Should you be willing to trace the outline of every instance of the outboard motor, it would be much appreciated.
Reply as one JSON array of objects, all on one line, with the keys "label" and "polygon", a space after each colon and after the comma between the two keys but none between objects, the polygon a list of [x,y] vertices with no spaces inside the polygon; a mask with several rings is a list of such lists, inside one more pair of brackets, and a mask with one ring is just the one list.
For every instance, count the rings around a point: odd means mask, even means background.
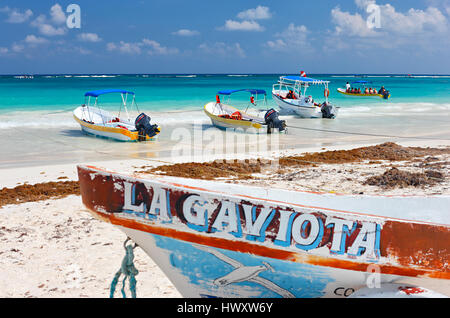
[{"label": "outboard motor", "polygon": [[146,139],[146,134],[150,137],[152,137],[159,133],[160,131],[157,124],[151,125],[150,122],[151,118],[144,113],[142,113],[136,118],[135,122],[135,126],[138,131],[139,139],[139,141],[145,141]]},{"label": "outboard motor", "polygon": [[322,118],[334,119],[336,116],[336,107],[326,102],[324,102],[321,106]]},{"label": "outboard motor", "polygon": [[271,109],[266,112],[264,118],[267,125],[267,133],[271,134],[274,128],[278,128],[280,132],[285,130],[286,128],[286,123],[284,120],[280,120],[278,117],[278,112],[273,109]]}]

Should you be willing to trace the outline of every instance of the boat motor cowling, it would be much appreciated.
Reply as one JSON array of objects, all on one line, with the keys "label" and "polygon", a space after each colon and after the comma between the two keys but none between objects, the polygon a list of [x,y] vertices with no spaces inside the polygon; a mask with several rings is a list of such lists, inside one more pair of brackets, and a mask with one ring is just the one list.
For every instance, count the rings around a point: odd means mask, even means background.
[{"label": "boat motor cowling", "polygon": [[324,102],[321,106],[322,118],[334,119],[336,116],[336,110],[335,106],[331,105],[330,103]]},{"label": "boat motor cowling", "polygon": [[156,135],[159,131],[158,125],[154,124],[155,125],[151,125],[150,120],[151,122],[151,118],[144,113],[142,113],[136,118],[135,122],[135,126],[139,133],[139,141],[143,141],[146,140],[146,136],[147,134],[150,138]]},{"label": "boat motor cowling", "polygon": [[264,118],[267,125],[267,133],[271,133],[274,128],[278,129],[280,132],[285,130],[286,128],[286,123],[284,120],[280,120],[278,117],[278,112],[272,108],[273,109],[268,110],[265,115]]}]

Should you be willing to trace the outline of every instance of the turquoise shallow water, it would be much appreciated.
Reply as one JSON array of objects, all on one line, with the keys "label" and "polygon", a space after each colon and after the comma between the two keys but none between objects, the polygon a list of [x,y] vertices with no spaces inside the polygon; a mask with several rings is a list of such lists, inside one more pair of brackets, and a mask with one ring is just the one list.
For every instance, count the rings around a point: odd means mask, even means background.
[{"label": "turquoise shallow water", "polygon": [[[59,111],[71,109],[84,102],[83,96],[86,91],[109,88],[118,88],[130,90],[135,92],[138,105],[145,111],[159,111],[190,109],[195,109],[214,99],[217,91],[223,89],[258,88],[267,90],[269,105],[275,105],[270,94],[272,86],[279,79],[279,74],[259,75],[188,75],[35,75],[33,79],[21,78],[14,76],[0,76],[0,109],[3,114],[18,111]],[[330,81],[330,99],[333,104],[346,108],[364,105],[373,107],[391,105],[402,103],[414,103],[419,105],[423,103],[431,103],[435,104],[450,103],[450,76],[416,76],[411,78],[404,75],[366,75],[362,76],[338,75],[318,75],[310,74],[311,77]],[[392,94],[390,101],[383,101],[377,98],[357,98],[344,96],[336,92],[337,87],[343,87],[345,83],[361,79],[373,82],[370,86],[378,88],[383,84]],[[112,107],[119,104],[119,96],[101,96],[101,102]],[[323,99],[323,86],[310,88],[310,92],[317,101]],[[237,101],[246,101],[249,96],[241,95],[235,97]]]},{"label": "turquoise shallow water", "polygon": [[[214,143],[209,139],[220,130],[213,127],[210,120],[203,112],[203,107],[207,102],[214,101],[217,91],[225,89],[259,88],[267,91],[268,107],[276,107],[271,95],[272,85],[276,83],[281,75],[274,74],[256,75],[247,74],[217,75],[139,75],[36,75],[32,78],[23,78],[16,76],[0,76],[0,141],[3,150],[0,159],[0,168],[63,163],[75,163],[129,158],[142,159],[178,156],[175,150],[184,145],[194,154],[198,152],[207,154],[211,147],[229,142],[223,131]],[[336,119],[303,119],[293,116],[280,116],[288,125],[288,133],[279,135],[279,150],[322,149],[322,147],[380,143],[388,141],[399,142],[409,141],[427,146],[450,144],[450,76],[435,76],[431,75],[410,77],[403,75],[369,75],[361,76],[339,75],[310,75],[308,76],[330,81],[330,101],[341,108]],[[151,116],[152,122],[162,126],[162,131],[156,142],[142,143],[122,143],[83,135],[71,112],[84,102],[84,92],[108,88],[119,88],[135,92],[139,109]],[[372,81],[372,86],[378,88],[383,84],[391,93],[392,99],[347,97],[336,92],[337,88],[356,80]],[[121,100],[119,94],[101,95],[99,100],[104,109],[114,112],[118,110]],[[238,107],[249,104],[249,95],[245,93],[233,95],[231,104]],[[317,101],[323,101],[323,86],[309,88],[309,93]],[[137,114],[135,109],[129,116],[134,119]],[[197,160],[209,160],[208,156]]]}]

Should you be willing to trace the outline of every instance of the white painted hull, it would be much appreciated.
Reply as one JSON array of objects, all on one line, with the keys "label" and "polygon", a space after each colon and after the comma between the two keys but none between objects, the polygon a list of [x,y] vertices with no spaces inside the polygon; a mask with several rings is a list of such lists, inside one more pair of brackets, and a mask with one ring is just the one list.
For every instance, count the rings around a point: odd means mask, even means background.
[{"label": "white painted hull", "polygon": [[[286,102],[286,101],[273,94],[273,98],[281,110],[294,113],[300,117],[305,118],[322,118],[322,113],[320,107],[316,106],[311,106],[297,105],[290,102]],[[295,101],[290,100],[294,103]]]},{"label": "white painted hull", "polygon": [[340,195],[253,187],[198,180],[144,175],[127,176],[92,167],[78,166],[78,172],[82,199],[87,208],[100,218],[117,226],[146,252],[164,272],[184,297],[255,297],[259,298],[290,297],[347,297],[360,288],[367,287],[368,280],[374,284],[399,283],[396,293],[405,294],[410,291],[426,294],[418,289],[410,289],[409,285],[418,285],[450,296],[448,264],[448,242],[450,238],[449,211],[450,196],[399,197]]}]

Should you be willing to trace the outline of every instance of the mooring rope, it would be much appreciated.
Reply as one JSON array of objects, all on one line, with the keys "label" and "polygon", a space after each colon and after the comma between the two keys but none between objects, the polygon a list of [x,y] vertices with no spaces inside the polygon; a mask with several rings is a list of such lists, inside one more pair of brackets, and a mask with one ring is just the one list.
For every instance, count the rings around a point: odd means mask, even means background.
[{"label": "mooring rope", "polygon": [[129,287],[131,294],[131,298],[136,298],[136,284],[137,282],[135,277],[139,272],[134,265],[134,255],[133,250],[138,246],[135,242],[134,246],[132,245],[127,245],[127,243],[130,239],[128,236],[123,245],[126,252],[124,257],[120,269],[116,273],[112,281],[110,289],[110,298],[114,298],[114,294],[116,289],[117,284],[121,275],[125,275],[122,281],[122,286],[121,291],[123,298],[126,298],[125,287],[127,278],[129,282]]}]

